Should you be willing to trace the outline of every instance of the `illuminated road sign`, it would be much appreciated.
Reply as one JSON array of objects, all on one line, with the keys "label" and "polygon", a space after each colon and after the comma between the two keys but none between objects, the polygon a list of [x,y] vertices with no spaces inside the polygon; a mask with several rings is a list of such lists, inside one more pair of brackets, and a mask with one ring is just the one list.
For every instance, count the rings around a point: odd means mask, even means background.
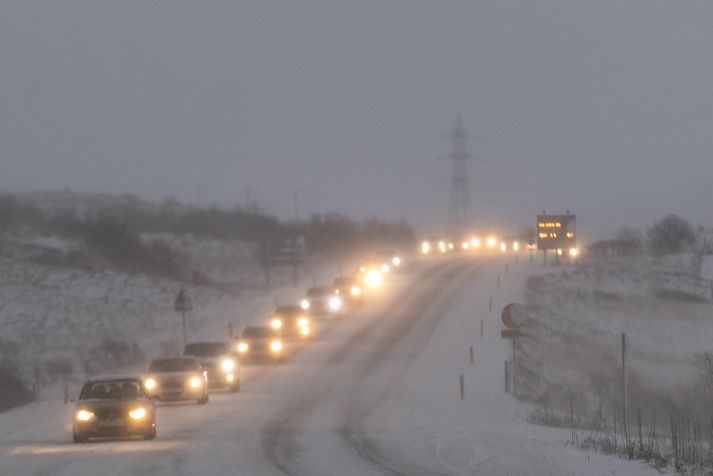
[{"label": "illuminated road sign", "polygon": [[567,214],[569,215],[539,215],[537,218],[537,245],[539,250],[567,250],[576,249],[576,220],[575,215]]}]

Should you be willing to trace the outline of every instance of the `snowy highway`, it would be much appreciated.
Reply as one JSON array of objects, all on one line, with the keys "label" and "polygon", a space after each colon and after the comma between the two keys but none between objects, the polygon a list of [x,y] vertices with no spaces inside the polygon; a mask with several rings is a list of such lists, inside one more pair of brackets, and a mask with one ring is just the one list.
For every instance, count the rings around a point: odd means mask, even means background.
[{"label": "snowy highway", "polygon": [[[324,325],[318,339],[294,352],[284,365],[242,367],[243,388],[238,394],[213,394],[207,407],[188,403],[158,406],[158,438],[153,441],[128,440],[91,442],[79,445],[71,443],[71,407],[52,401],[29,405],[0,415],[0,475],[372,475],[424,475],[441,474],[486,475],[546,475],[659,474],[647,465],[579,451],[566,446],[568,431],[527,424],[527,408],[503,392],[503,363],[510,353],[509,343],[500,339],[500,308],[521,297],[523,281],[532,270],[527,263],[511,264],[506,275],[502,258],[456,258],[418,263],[389,283],[383,294],[370,301],[357,313]],[[459,399],[459,374],[465,376],[465,399]],[[470,363],[469,348],[473,344],[475,361]],[[487,307],[491,297],[494,303],[492,312]],[[481,319],[485,333],[480,338]]]}]

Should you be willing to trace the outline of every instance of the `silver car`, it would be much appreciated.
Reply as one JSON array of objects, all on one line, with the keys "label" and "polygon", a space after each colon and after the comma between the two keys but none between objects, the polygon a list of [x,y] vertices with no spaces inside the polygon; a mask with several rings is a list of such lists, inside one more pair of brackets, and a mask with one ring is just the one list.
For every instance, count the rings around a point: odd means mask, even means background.
[{"label": "silver car", "polygon": [[197,359],[192,357],[170,357],[153,360],[149,366],[148,373],[144,379],[144,388],[149,396],[159,401],[178,401],[195,400],[199,404],[205,404],[209,401],[207,374]]}]

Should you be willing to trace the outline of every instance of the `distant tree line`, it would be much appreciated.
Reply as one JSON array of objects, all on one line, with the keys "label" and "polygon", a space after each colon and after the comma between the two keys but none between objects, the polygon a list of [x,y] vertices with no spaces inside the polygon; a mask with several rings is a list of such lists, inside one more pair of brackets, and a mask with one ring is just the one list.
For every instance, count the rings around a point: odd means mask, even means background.
[{"label": "distant tree line", "polygon": [[655,223],[643,233],[637,229],[626,226],[618,231],[613,239],[594,242],[588,248],[589,254],[596,257],[611,256],[619,257],[630,256],[639,256],[649,251],[656,256],[661,256],[679,253],[691,247],[696,242],[696,232],[689,222],[675,214],[669,214],[660,221]]},{"label": "distant tree line", "polygon": [[[135,200],[115,206],[96,207],[80,216],[73,209],[49,213],[22,202],[11,195],[0,195],[0,239],[9,233],[32,231],[61,235],[79,240],[91,255],[122,269],[150,274],[183,278],[185,257],[181,256],[162,240],[142,240],[140,234],[166,233],[224,240],[237,240],[256,243],[267,242],[278,243],[296,235],[304,236],[308,253],[318,254],[325,253],[348,252],[357,248],[395,247],[409,243],[413,237],[412,229],[405,222],[391,223],[374,217],[360,222],[338,213],[315,214],[305,221],[286,223],[262,212],[256,206],[246,210],[239,207],[231,209],[187,207],[172,199],[165,200],[159,205],[147,207]],[[84,261],[81,256],[70,256],[73,262],[80,263]]]}]

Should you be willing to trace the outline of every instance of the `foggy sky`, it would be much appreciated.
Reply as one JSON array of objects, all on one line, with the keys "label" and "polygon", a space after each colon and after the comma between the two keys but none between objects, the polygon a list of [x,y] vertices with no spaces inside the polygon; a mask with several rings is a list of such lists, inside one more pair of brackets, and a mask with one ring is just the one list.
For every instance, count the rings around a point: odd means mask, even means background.
[{"label": "foggy sky", "polygon": [[449,153],[446,135],[459,114],[472,135],[469,150],[483,160],[470,162],[474,211],[481,223],[531,224],[539,211],[576,211],[580,232],[591,237],[606,235],[626,223],[644,227],[667,212],[679,212],[695,223],[713,227],[713,2],[627,1],[320,1],[56,1],[1,0],[0,5],[0,190],[72,189],[136,194],[156,201],[170,194],[186,202],[216,203],[224,207],[245,202],[247,191],[271,212],[285,218],[293,215],[293,189],[301,188],[301,213],[334,210],[360,217],[376,214],[394,219],[402,217],[424,228],[441,226],[447,213],[449,164],[436,159]]}]

